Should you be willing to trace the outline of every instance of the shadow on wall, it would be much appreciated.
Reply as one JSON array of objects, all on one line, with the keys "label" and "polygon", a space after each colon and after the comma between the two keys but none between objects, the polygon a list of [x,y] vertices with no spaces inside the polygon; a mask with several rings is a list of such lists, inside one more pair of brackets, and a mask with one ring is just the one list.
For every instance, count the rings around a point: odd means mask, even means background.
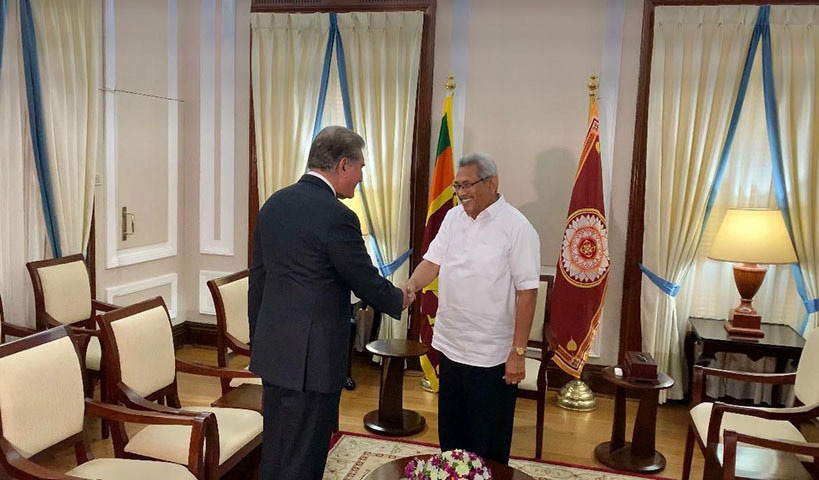
[{"label": "shadow on wall", "polygon": [[576,154],[564,148],[552,148],[536,156],[535,163],[533,185],[537,195],[536,199],[519,207],[520,211],[527,217],[539,234],[541,243],[541,265],[555,266],[557,262],[577,166]]}]

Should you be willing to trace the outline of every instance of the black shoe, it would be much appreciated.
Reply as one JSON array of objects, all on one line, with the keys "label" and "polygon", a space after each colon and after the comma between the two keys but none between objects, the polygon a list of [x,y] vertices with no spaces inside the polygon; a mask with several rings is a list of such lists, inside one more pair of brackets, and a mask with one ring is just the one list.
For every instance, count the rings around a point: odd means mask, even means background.
[{"label": "black shoe", "polygon": [[351,378],[353,377],[347,377],[344,388],[347,390],[351,391],[356,389],[356,382]]}]

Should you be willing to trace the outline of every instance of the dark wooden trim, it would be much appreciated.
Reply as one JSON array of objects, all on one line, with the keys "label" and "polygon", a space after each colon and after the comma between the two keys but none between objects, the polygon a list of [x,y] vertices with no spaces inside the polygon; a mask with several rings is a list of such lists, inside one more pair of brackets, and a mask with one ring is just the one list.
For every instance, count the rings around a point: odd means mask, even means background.
[{"label": "dark wooden trim", "polygon": [[[252,257],[252,240],[259,208],[258,177],[255,126],[252,83],[252,46],[249,52],[248,62],[250,74],[249,97],[249,123],[250,127],[249,134],[249,180],[248,203],[248,215],[247,264],[250,265]],[[252,31],[247,41],[251,44],[252,38]]]},{"label": "dark wooden trim", "polygon": [[174,347],[176,349],[178,349],[185,345],[189,343],[187,340],[187,322],[182,322],[178,324],[172,325],[172,331]]},{"label": "dark wooden trim", "polygon": [[208,324],[188,321],[183,323],[186,327],[185,336],[185,344],[199,346],[216,347],[217,343],[217,326],[214,324]]},{"label": "dark wooden trim", "polygon": [[[636,113],[631,181],[630,198],[625,256],[618,359],[622,360],[626,351],[642,351],[641,306],[641,292],[642,274],[638,266],[642,260],[645,204],[645,183],[648,100],[650,85],[650,71],[653,43],[654,9],[659,6],[716,5],[716,2],[705,0],[644,0],[644,5]],[[818,4],[816,0],[721,0],[719,4],[727,5],[800,4]]]},{"label": "dark wooden trim", "polygon": [[[406,11],[418,10],[424,13],[420,64],[412,150],[411,191],[410,246],[413,250],[410,267],[416,267],[422,259],[418,248],[422,243],[425,224],[429,191],[431,123],[432,107],[435,23],[436,19],[437,0],[251,0],[251,12],[297,13],[332,12],[343,13],[361,11]],[[252,254],[252,237],[259,208],[254,116],[251,87],[250,130],[250,159],[248,265]],[[408,331],[409,338],[419,338],[420,328],[420,318],[419,301],[412,306]]]}]

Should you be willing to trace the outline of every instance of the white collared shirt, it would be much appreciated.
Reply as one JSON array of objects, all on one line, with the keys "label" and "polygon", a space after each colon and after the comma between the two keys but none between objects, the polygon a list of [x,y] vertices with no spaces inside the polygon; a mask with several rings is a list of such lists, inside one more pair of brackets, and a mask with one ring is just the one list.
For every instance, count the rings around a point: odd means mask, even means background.
[{"label": "white collared shirt", "polygon": [[439,265],[438,290],[439,303],[434,328],[432,346],[456,362],[481,367],[492,367],[505,362],[512,347],[515,320],[516,290],[538,289],[540,266],[540,241],[537,233],[525,216],[500,197],[473,220],[460,205],[448,212],[435,239],[431,243],[424,259]]},{"label": "white collared shirt", "polygon": [[329,180],[320,173],[316,171],[311,170],[306,173],[310,175],[317,177],[324,181],[331,189],[333,193],[333,195],[337,197],[336,191],[332,184],[331,184]]}]

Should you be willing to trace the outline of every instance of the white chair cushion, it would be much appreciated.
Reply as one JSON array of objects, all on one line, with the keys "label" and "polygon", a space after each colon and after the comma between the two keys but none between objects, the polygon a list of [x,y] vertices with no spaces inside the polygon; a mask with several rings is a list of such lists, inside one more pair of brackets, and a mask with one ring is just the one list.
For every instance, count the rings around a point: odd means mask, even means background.
[{"label": "white chair cushion", "polygon": [[537,376],[541,363],[539,359],[525,358],[525,367],[526,375],[523,381],[518,384],[519,389],[531,391],[537,391]]},{"label": "white chair cushion", "polygon": [[220,293],[224,305],[226,321],[226,331],[240,341],[245,343],[249,343],[248,304],[248,277],[243,278],[227,284],[219,288]]},{"label": "white chair cushion", "polygon": [[532,327],[531,328],[529,336],[529,340],[539,342],[543,340],[543,335],[545,315],[545,310],[547,294],[548,282],[540,281],[539,284]]},{"label": "white chair cushion", "polygon": [[[262,381],[261,378],[246,378],[238,377],[232,379],[229,385],[234,388],[239,386],[243,384],[249,384],[262,385]],[[245,367],[244,370],[249,370],[249,367]]]},{"label": "white chair cushion", "polygon": [[26,458],[71,436],[82,431],[85,407],[80,362],[73,343],[69,337],[62,338],[0,358],[0,410],[3,436]]},{"label": "white chair cushion", "polygon": [[172,383],[176,374],[176,362],[170,321],[162,305],[113,322],[112,327],[118,349],[121,367],[121,376],[123,383],[142,396],[147,396]]},{"label": "white chair cushion", "polygon": [[[176,425],[149,425],[133,436],[126,446],[125,451],[131,453],[181,464],[187,464],[191,427]],[[218,424],[220,453],[220,465],[262,432],[263,419],[261,414],[252,410],[225,408],[201,407],[184,407],[190,411],[205,411],[214,413]]]},{"label": "white chair cushion", "polygon": [[815,371],[819,365],[819,328],[815,328],[808,336],[805,346],[803,348],[797,370],[794,392],[797,398],[806,405],[814,405],[819,403],[819,374]]},{"label": "white chair cushion", "polygon": [[[780,440],[787,440],[797,442],[806,442],[805,438],[795,426],[788,421],[771,420],[745,415],[727,413],[723,415],[720,434],[720,443],[723,443],[723,431],[727,429],[759,437]],[[697,405],[690,410],[690,414],[702,443],[706,444],[709,421],[713,404],[708,401]]]},{"label": "white chair cushion", "polygon": [[92,309],[90,283],[86,267],[83,261],[78,261],[40,268],[38,274],[42,285],[45,311],[63,325],[87,319],[91,316]]},{"label": "white chair cushion", "polygon": [[147,479],[164,480],[196,480],[195,476],[184,466],[172,463],[153,461],[122,459],[106,458],[102,459],[95,459],[82,464],[71,470],[66,474],[91,480],[143,480]]},{"label": "white chair cushion", "polygon": [[101,370],[100,369],[102,353],[99,338],[94,336],[90,338],[89,343],[87,347],[85,360],[87,369],[97,371]]}]

